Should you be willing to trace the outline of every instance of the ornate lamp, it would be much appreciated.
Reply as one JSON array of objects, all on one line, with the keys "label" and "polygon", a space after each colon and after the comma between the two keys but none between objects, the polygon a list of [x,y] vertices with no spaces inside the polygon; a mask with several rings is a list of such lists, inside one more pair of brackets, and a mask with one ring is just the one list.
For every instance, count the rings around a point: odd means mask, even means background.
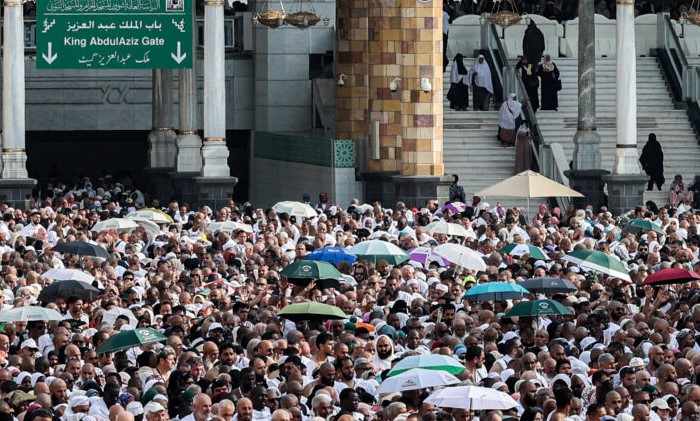
[{"label": "ornate lamp", "polygon": [[685,21],[696,25],[700,25],[700,0],[692,0],[689,9],[692,12],[683,12],[681,15],[681,19],[685,20]]},{"label": "ornate lamp", "polygon": [[505,28],[516,24],[522,19],[513,0],[495,0],[491,12],[488,16],[489,21],[498,26]]},{"label": "ornate lamp", "polygon": [[299,4],[298,11],[293,13],[288,14],[285,19],[287,23],[296,27],[303,29],[310,27],[315,25],[321,20],[319,16],[315,14],[315,10],[311,1],[309,2],[311,11],[303,11],[303,0],[299,0]]},{"label": "ornate lamp", "polygon": [[285,23],[285,18],[288,16],[284,9],[284,6],[280,0],[281,11],[267,10],[267,2],[265,2],[265,10],[260,12],[254,13],[251,18],[252,23],[259,23],[263,25],[274,29]]}]

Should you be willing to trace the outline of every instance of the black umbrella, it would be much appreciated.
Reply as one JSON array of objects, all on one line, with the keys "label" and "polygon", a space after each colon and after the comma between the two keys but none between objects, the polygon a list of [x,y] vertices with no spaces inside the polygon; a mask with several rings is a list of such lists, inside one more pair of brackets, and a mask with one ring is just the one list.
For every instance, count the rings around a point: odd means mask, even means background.
[{"label": "black umbrella", "polygon": [[46,303],[55,301],[58,298],[62,298],[66,299],[72,296],[76,296],[86,301],[94,301],[101,293],[98,289],[85,282],[70,280],[63,281],[58,281],[54,282],[47,287],[43,288],[38,298],[39,301]]},{"label": "black umbrella", "polygon": [[565,279],[550,277],[538,277],[534,278],[530,278],[517,284],[521,286],[533,293],[543,293],[547,294],[576,292],[578,290],[574,284]]},{"label": "black umbrella", "polygon": [[53,247],[52,250],[59,253],[67,253],[82,256],[91,256],[105,258],[105,259],[110,257],[108,252],[100,246],[82,241],[75,241],[71,242],[61,243]]}]

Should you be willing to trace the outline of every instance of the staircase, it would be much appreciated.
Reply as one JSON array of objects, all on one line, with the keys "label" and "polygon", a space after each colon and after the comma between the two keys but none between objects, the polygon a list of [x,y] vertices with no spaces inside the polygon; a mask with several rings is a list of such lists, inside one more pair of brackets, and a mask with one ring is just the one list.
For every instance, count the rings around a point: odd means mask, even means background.
[{"label": "staircase", "polygon": [[[700,147],[684,110],[675,108],[661,71],[655,58],[637,57],[638,150],[640,155],[649,133],[654,132],[662,145],[665,157],[664,162],[666,183],[661,191],[645,192],[644,201],[652,200],[660,206],[666,204],[668,197],[668,190],[675,174],[681,173],[685,182],[689,183],[700,169]],[[502,148],[496,138],[498,126],[498,111],[478,112],[474,111],[460,112],[449,109],[449,101],[444,101],[444,152],[445,174],[458,174],[469,196],[512,175],[515,158],[515,148]],[[537,118],[546,143],[561,143],[568,159],[572,160],[574,147],[573,138],[576,132],[578,99],[577,82],[578,77],[577,60],[572,58],[559,58],[554,61],[560,69],[563,89],[559,94],[559,111],[538,111]],[[616,101],[615,58],[596,58],[596,108],[598,132],[601,137],[602,168],[612,170],[616,137],[615,105]],[[505,207],[526,205],[526,199],[499,197],[487,197],[486,201],[493,207],[499,200]],[[449,74],[445,74],[444,92],[449,91]],[[541,200],[532,199],[530,205],[531,212]]]}]

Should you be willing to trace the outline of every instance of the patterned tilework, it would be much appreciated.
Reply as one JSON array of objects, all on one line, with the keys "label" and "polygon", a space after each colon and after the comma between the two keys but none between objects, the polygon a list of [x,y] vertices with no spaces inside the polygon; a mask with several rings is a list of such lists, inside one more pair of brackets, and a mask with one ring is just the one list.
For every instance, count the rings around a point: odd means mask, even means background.
[{"label": "patterned tilework", "polygon": [[355,142],[351,140],[328,140],[266,132],[256,131],[254,139],[254,157],[278,161],[298,163],[335,168],[355,168]]}]

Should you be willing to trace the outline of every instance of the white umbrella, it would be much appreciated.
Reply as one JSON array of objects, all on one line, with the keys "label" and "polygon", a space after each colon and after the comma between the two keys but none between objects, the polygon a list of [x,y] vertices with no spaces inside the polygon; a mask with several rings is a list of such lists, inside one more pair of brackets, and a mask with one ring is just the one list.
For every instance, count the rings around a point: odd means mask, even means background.
[{"label": "white umbrella", "polygon": [[84,281],[82,282],[92,283],[95,278],[88,273],[77,269],[55,268],[56,269],[51,269],[41,274],[41,277],[50,279],[56,281],[69,280]]},{"label": "white umbrella", "polygon": [[386,393],[421,389],[431,387],[436,387],[459,383],[459,379],[453,375],[445,371],[437,370],[430,370],[418,368],[414,368],[401,374],[385,379],[381,384],[378,391],[379,394]]},{"label": "white umbrella", "polygon": [[275,212],[280,213],[286,213],[290,215],[299,216],[307,218],[314,218],[319,216],[316,210],[309,205],[301,202],[289,201],[283,201],[275,204],[272,208]]},{"label": "white umbrella", "polygon": [[449,387],[436,391],[426,398],[425,402],[444,408],[458,408],[470,410],[486,410],[495,409],[506,410],[516,407],[517,403],[512,397],[505,393],[494,389],[469,385],[471,386],[463,386]]},{"label": "white umbrella", "polygon": [[0,312],[0,322],[9,322],[30,321],[43,320],[48,321],[57,320],[59,321],[64,319],[64,316],[54,309],[36,306],[24,306],[20,307],[17,307]]},{"label": "white umbrella", "polygon": [[131,231],[139,226],[136,221],[130,219],[118,218],[113,218],[97,222],[90,231],[96,232],[107,231],[111,230],[122,231]]},{"label": "white umbrella", "polygon": [[237,230],[242,230],[247,233],[252,234],[254,231],[252,226],[248,224],[232,221],[225,221],[221,222],[213,222],[208,225],[207,230],[211,232],[222,231],[230,232],[231,233]]},{"label": "white umbrella", "polygon": [[129,219],[134,217],[138,217],[146,219],[157,224],[168,224],[173,222],[173,218],[164,212],[157,209],[144,208],[130,213],[124,218]]},{"label": "white umbrella", "polygon": [[150,220],[143,217],[137,216],[132,216],[129,220],[136,222],[138,226],[141,226],[146,232],[150,237],[155,237],[161,234],[162,232],[159,226],[154,222]]},{"label": "white umbrella", "polygon": [[465,237],[470,236],[470,233],[461,225],[444,221],[436,221],[432,222],[425,226],[424,231],[430,234],[442,234],[456,236],[461,237]]},{"label": "white umbrella", "polygon": [[116,307],[109,310],[103,315],[102,322],[113,326],[119,316],[123,315],[129,318],[129,323],[132,327],[136,327],[138,322],[131,310],[123,308]]},{"label": "white umbrella", "polygon": [[476,271],[486,271],[486,265],[482,257],[476,251],[458,244],[448,243],[437,246],[433,249],[433,253],[459,266]]}]

